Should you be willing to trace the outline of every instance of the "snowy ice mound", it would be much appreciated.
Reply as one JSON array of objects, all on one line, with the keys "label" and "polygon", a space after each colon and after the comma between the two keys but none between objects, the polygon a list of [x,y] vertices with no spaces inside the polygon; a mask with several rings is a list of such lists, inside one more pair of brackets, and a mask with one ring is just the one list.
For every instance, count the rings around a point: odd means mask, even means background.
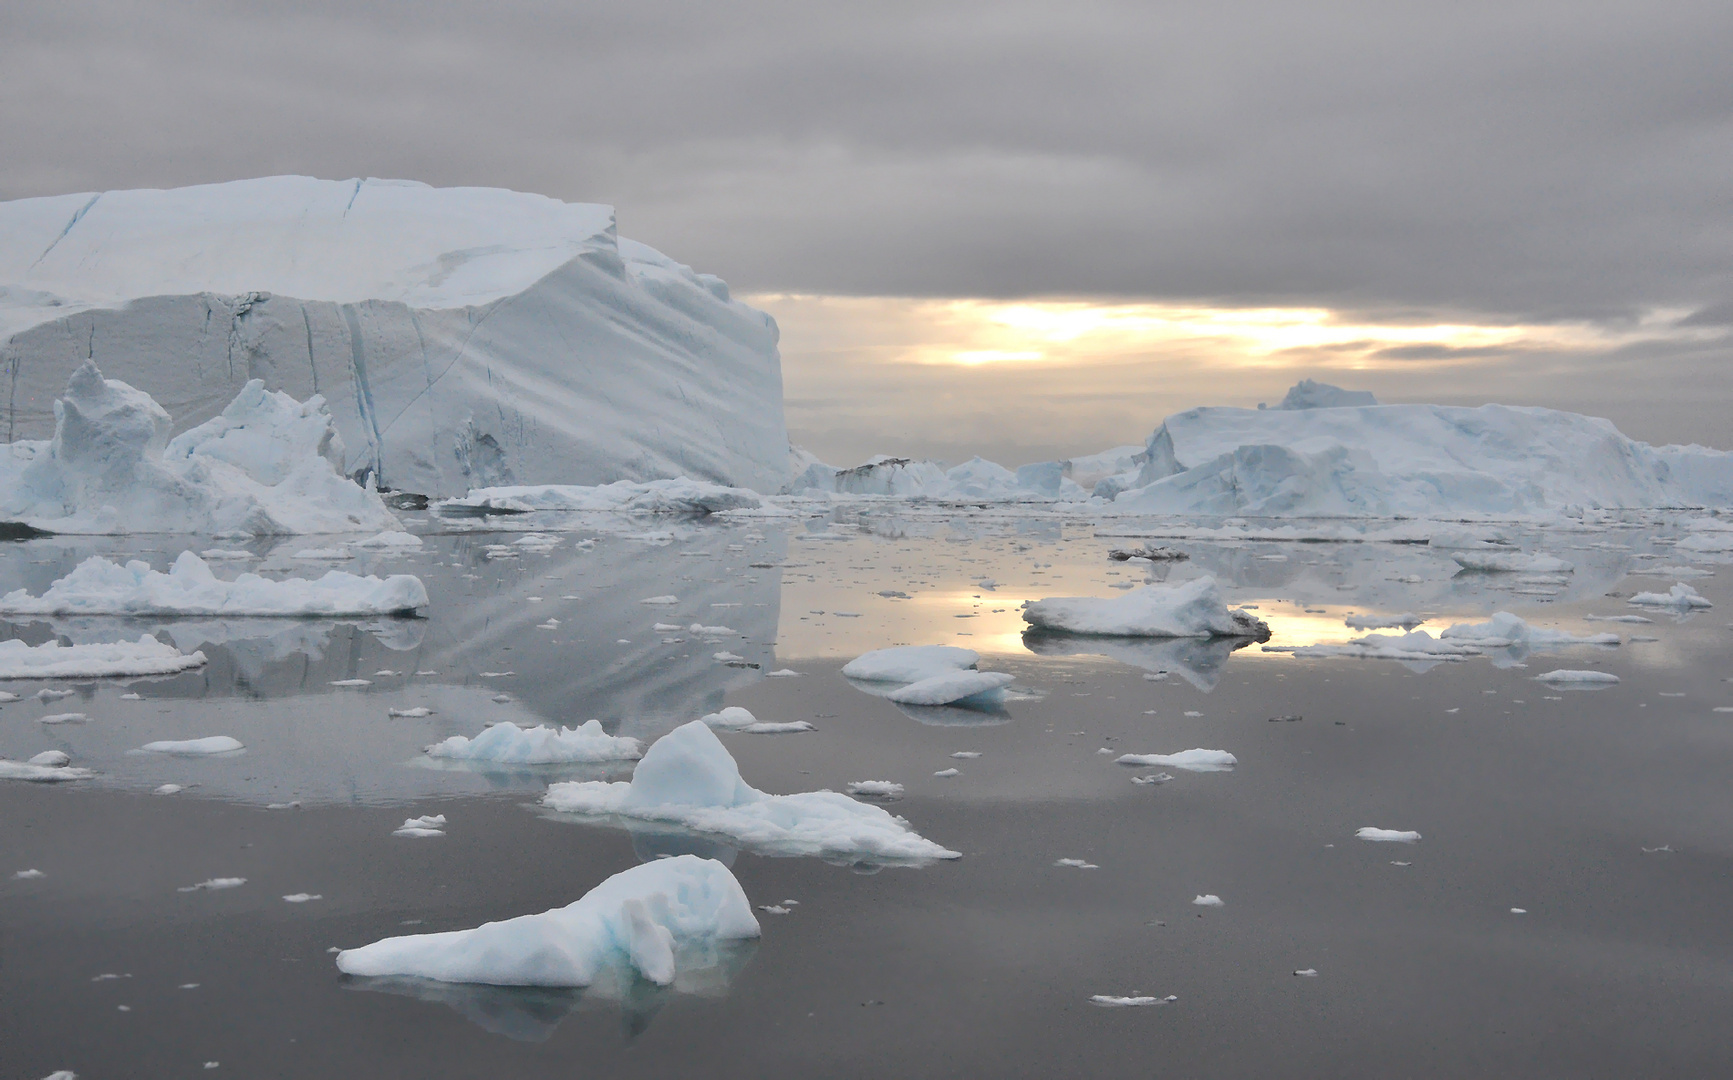
[{"label": "snowy ice mound", "polygon": [[233,581],[220,580],[197,554],[183,551],[166,574],[151,569],[148,563],[134,559],[123,566],[96,555],[86,559],[65,577],[57,580],[38,598],[19,588],[0,597],[0,614],[27,615],[229,616],[319,617],[411,614],[428,604],[428,593],[419,578],[407,574],[382,578],[331,571],[316,580],[291,578],[279,581],[244,572]]},{"label": "snowy ice mound", "polygon": [[850,679],[904,683],[912,683],[937,675],[975,668],[980,658],[975,651],[953,646],[932,645],[928,646],[899,646],[871,651],[852,660],[842,668],[842,674]]},{"label": "snowy ice mound", "polygon": [[654,743],[637,766],[631,782],[570,782],[551,785],[542,804],[558,812],[669,824],[697,832],[722,836],[761,853],[898,863],[919,863],[961,856],[915,834],[904,821],[877,807],[829,790],[773,796],[752,788],[741,778],[735,761],[706,723],[694,721],[673,730]]},{"label": "snowy ice mound", "polygon": [[207,661],[203,651],[187,654],[148,635],[143,635],[135,642],[123,641],[105,644],[76,644],[64,646],[53,640],[33,648],[18,640],[0,641],[0,679],[81,679],[115,677],[140,677],[172,674],[204,665]]},{"label": "snowy ice mound", "polygon": [[1197,408],[1169,416],[1147,441],[1144,460],[1136,476],[1098,489],[1118,513],[1378,517],[1468,513],[1514,515],[1556,512],[1569,506],[1630,507],[1711,506],[1733,504],[1733,454],[1692,446],[1655,447],[1626,438],[1607,420],[1538,407],[1389,405],[1353,401],[1343,390],[1301,383],[1279,409]]},{"label": "snowy ice mound", "polygon": [[474,929],[388,938],[336,955],[338,969],[350,976],[412,976],[444,982],[521,986],[587,987],[604,980],[623,987],[639,976],[660,986],[679,985],[683,972],[719,966],[719,951],[729,943],[760,937],[760,929],[745,893],[730,871],[720,863],[687,854],[634,867],[612,876],[566,907],[485,924]]},{"label": "snowy ice mound", "polygon": [[1270,627],[1245,610],[1227,608],[1213,577],[1205,576],[1178,586],[1148,584],[1118,597],[1105,599],[1084,597],[1048,598],[1031,602],[1023,609],[1023,619],[1034,627],[1080,634],[1146,637],[1248,637],[1267,641]]},{"label": "snowy ice mound", "polygon": [[641,756],[641,743],[635,738],[610,736],[603,729],[599,720],[592,719],[577,728],[559,728],[543,725],[525,729],[509,722],[495,724],[473,738],[453,736],[425,749],[430,757],[461,761],[524,765],[567,763],[594,763],[635,759]]},{"label": "snowy ice mound", "polygon": [[109,379],[88,359],[72,372],[64,397],[53,402],[54,430],[49,441],[16,441],[0,451],[0,517],[60,533],[233,532],[261,535],[391,529],[398,523],[375,491],[360,486],[340,474],[342,447],[320,396],[301,404],[283,393],[266,393],[262,381],[248,381],[220,415],[170,441],[171,417],[148,394],[118,380]]},{"label": "snowy ice mound", "polygon": [[953,646],[895,646],[862,654],[843,667],[842,672],[858,689],[905,706],[957,706],[967,710],[995,710],[1004,701],[1004,688],[1015,680],[1007,673],[975,671],[979,658],[975,651]]},{"label": "snowy ice mound", "polygon": [[0,351],[17,359],[7,421],[14,437],[47,437],[52,396],[86,356],[168,405],[181,427],[212,418],[251,378],[301,399],[325,394],[346,448],[342,473],[376,475],[382,487],[451,498],[471,488],[516,484],[592,484],[682,476],[773,492],[787,480],[789,459],[775,321],[731,298],[726,284],[616,235],[612,208],[490,188],[434,188],[414,182],[283,176],[185,188],[87,193],[0,202]]},{"label": "snowy ice mound", "polygon": [[638,514],[708,514],[740,509],[757,509],[764,501],[753,491],[683,478],[674,478],[641,483],[623,481],[597,486],[543,485],[504,486],[472,489],[463,497],[439,502],[438,509],[445,514],[518,513],[541,511],[607,512]]}]

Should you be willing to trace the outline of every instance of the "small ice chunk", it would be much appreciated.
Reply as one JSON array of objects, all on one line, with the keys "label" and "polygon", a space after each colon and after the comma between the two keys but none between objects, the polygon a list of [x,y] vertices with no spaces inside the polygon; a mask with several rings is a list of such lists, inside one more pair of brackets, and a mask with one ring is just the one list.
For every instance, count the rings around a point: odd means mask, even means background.
[{"label": "small ice chunk", "polygon": [[1692,587],[1681,582],[1676,584],[1666,593],[1642,592],[1631,597],[1628,602],[1634,605],[1671,608],[1680,611],[1713,607],[1712,603],[1702,596]]},{"label": "small ice chunk", "polygon": [[246,883],[247,879],[240,877],[224,877],[220,878],[213,878],[190,886],[178,887],[177,892],[191,892],[205,890],[222,890],[238,887]]},{"label": "small ice chunk", "polygon": [[371,680],[362,678],[353,678],[330,681],[328,685],[341,688],[358,688],[372,685]]},{"label": "small ice chunk", "polygon": [[134,692],[130,692],[119,695],[119,700],[132,701],[139,701],[144,699],[141,694]]},{"label": "small ice chunk", "polygon": [[92,770],[72,767],[35,765],[22,762],[0,759],[0,780],[12,779],[30,782],[51,783],[91,779],[96,775]]},{"label": "small ice chunk", "polygon": [[878,780],[867,780],[847,783],[846,790],[849,794],[880,798],[901,798],[905,792],[904,784]]},{"label": "small ice chunk", "polygon": [[1136,994],[1128,996],[1102,995],[1091,995],[1090,1002],[1098,1007],[1115,1008],[1152,1006],[1170,1003],[1178,1000],[1177,996],[1171,995],[1164,997],[1149,996]]},{"label": "small ice chunk", "polygon": [[432,837],[445,835],[443,830],[447,822],[445,816],[441,815],[426,815],[414,818],[406,819],[402,826],[392,832],[392,836],[415,837]]},{"label": "small ice chunk", "polygon": [[46,725],[55,725],[71,723],[83,723],[88,721],[89,717],[85,713],[77,712],[62,713],[45,715],[37,718],[37,722]]},{"label": "small ice chunk", "polygon": [[1210,772],[1231,771],[1237,763],[1237,758],[1230,752],[1198,748],[1172,754],[1125,754],[1116,759],[1116,763],[1131,766],[1161,766],[1195,772]]},{"label": "small ice chunk", "polygon": [[302,549],[295,552],[292,557],[297,560],[314,561],[342,561],[354,558],[354,553],[344,546]]},{"label": "small ice chunk", "polygon": [[1566,573],[1575,571],[1572,563],[1544,553],[1506,552],[1483,550],[1461,550],[1452,552],[1452,558],[1465,569],[1489,572],[1543,573],[1547,574]]},{"label": "small ice chunk", "polygon": [[980,659],[975,651],[954,646],[928,645],[924,646],[900,646],[876,650],[860,655],[842,668],[845,677],[866,681],[914,683],[939,675],[974,668]]},{"label": "small ice chunk", "polygon": [[[122,641],[107,643],[63,645],[52,640],[33,647],[15,639],[0,642],[0,679],[75,679],[169,675],[204,665],[207,660],[202,652],[185,653],[148,635],[142,635],[136,642]],[[44,701],[69,695],[72,691],[51,691],[37,696]]]},{"label": "small ice chunk", "polygon": [[169,783],[165,783],[153,789],[153,793],[159,795],[171,795],[179,792],[185,790],[184,785]]},{"label": "small ice chunk", "polygon": [[405,708],[387,708],[388,717],[399,718],[423,718],[435,714],[433,709],[423,706]]},{"label": "small ice chunk", "polygon": [[354,546],[369,549],[417,549],[423,546],[424,540],[420,537],[403,531],[387,530],[362,540],[354,542]]},{"label": "small ice chunk", "polygon": [[1297,969],[1292,974],[1297,977],[1318,977],[1318,971],[1314,968],[1309,968],[1305,969]]},{"label": "small ice chunk", "polygon": [[1164,783],[1172,780],[1173,778],[1170,774],[1164,773],[1158,773],[1139,777],[1133,777],[1131,782],[1141,785],[1150,785]]},{"label": "small ice chunk", "polygon": [[32,765],[57,768],[69,765],[71,760],[68,754],[59,750],[48,750],[39,753],[29,758],[27,763]]},{"label": "small ice chunk", "polygon": [[1537,680],[1551,683],[1568,684],[1610,685],[1620,683],[1620,678],[1616,675],[1604,671],[1559,669],[1536,676]]},{"label": "small ice chunk", "polygon": [[1180,585],[1148,585],[1115,598],[1070,597],[1041,599],[1023,607],[1023,619],[1036,628],[1092,635],[1187,638],[1221,636],[1269,639],[1269,625],[1246,612],[1228,608],[1213,577],[1205,576]]},{"label": "small ice chunk", "polygon": [[713,659],[719,662],[729,663],[744,660],[743,656],[726,651],[720,651],[713,654]]},{"label": "small ice chunk", "polygon": [[889,700],[903,704],[930,705],[943,705],[971,699],[988,700],[990,695],[997,695],[1015,679],[1009,673],[955,670],[937,674],[901,687],[885,695]]},{"label": "small ice chunk", "polygon": [[759,910],[763,911],[768,914],[780,916],[790,914],[792,909],[779,905],[759,905]]},{"label": "small ice chunk", "polygon": [[1090,863],[1085,860],[1073,858],[1062,858],[1055,861],[1054,866],[1070,867],[1081,869],[1097,869],[1100,867],[1096,864]]},{"label": "small ice chunk", "polygon": [[1195,897],[1191,904],[1198,906],[1213,907],[1220,907],[1225,905],[1220,897],[1214,894],[1202,894]]},{"label": "small ice chunk", "polygon": [[50,701],[62,699],[73,695],[76,691],[50,688],[42,688],[34,695],[38,701],[45,703]]},{"label": "small ice chunk", "polygon": [[959,759],[972,759],[981,757],[981,752],[975,751],[957,751],[950,754],[951,757]]},{"label": "small ice chunk", "polygon": [[1516,907],[1509,908],[1510,913],[1520,915],[1525,915],[1528,913],[1527,909]]},{"label": "small ice chunk", "polygon": [[642,598],[639,602],[643,604],[654,605],[674,605],[679,603],[678,597],[671,594]]},{"label": "small ice chunk", "polygon": [[244,749],[244,744],[231,736],[210,736],[198,739],[153,741],[139,748],[133,753],[151,753],[184,756],[207,756],[234,752]]},{"label": "small ice chunk", "polygon": [[11,875],[14,880],[28,880],[39,879],[45,877],[45,873],[36,868],[32,868],[15,872]]},{"label": "small ice chunk", "polygon": [[1362,840],[1386,842],[1404,842],[1411,843],[1421,840],[1421,834],[1415,831],[1406,831],[1385,829],[1373,827],[1362,827],[1357,830],[1355,835]]},{"label": "small ice chunk", "polygon": [[322,894],[311,894],[303,892],[301,893],[283,895],[282,898],[285,902],[299,904],[323,899]]},{"label": "small ice chunk", "polygon": [[608,736],[599,720],[591,719],[576,729],[543,725],[532,728],[522,728],[510,722],[495,724],[473,738],[453,736],[426,748],[428,756],[442,759],[509,764],[593,763],[640,758],[643,746],[636,738]]},{"label": "small ice chunk", "polygon": [[764,677],[769,678],[787,678],[800,677],[801,673],[792,669],[785,668],[764,673]]},{"label": "small ice chunk", "polygon": [[954,777],[960,774],[960,770],[954,767],[934,772],[932,776],[940,778],[947,778]]}]

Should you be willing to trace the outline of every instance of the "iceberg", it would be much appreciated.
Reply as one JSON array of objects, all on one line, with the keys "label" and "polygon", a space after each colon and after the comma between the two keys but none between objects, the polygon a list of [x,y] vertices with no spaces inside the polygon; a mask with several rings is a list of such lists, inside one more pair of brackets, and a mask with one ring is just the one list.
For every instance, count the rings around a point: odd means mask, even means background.
[{"label": "iceberg", "polygon": [[1671,608],[1683,612],[1695,609],[1713,607],[1712,603],[1687,584],[1676,582],[1667,593],[1641,592],[1631,597],[1629,601],[1633,605]]},{"label": "iceberg", "polygon": [[1686,507],[1733,505],[1733,454],[1697,446],[1654,446],[1627,438],[1608,420],[1545,408],[1501,406],[1380,405],[1332,387],[1302,382],[1277,409],[1197,408],[1169,416],[1146,442],[1144,460],[1134,478],[1116,477],[1097,486],[1114,513],[1351,517],[1419,516],[1466,513],[1515,516],[1559,513],[1571,507]]},{"label": "iceberg", "polygon": [[574,781],[550,785],[542,805],[561,813],[673,825],[699,833],[722,836],[764,854],[821,856],[825,858],[915,864],[962,857],[914,833],[905,822],[876,806],[860,803],[846,795],[825,790],[787,795],[770,795],[746,785],[732,756],[704,721],[693,721],[671,731],[653,744],[640,761],[630,782]]},{"label": "iceberg", "polygon": [[360,576],[334,570],[315,580],[296,578],[276,580],[245,572],[232,581],[219,580],[200,556],[185,550],[166,574],[151,569],[147,562],[132,560],[123,567],[101,556],[88,557],[68,575],[55,581],[39,597],[19,588],[0,597],[0,615],[245,616],[314,617],[389,615],[409,615],[428,604],[427,592],[420,579],[412,575]]},{"label": "iceberg", "polygon": [[14,440],[0,452],[0,517],[50,532],[91,534],[170,532],[234,535],[271,535],[393,529],[399,524],[375,490],[354,483],[339,471],[343,450],[321,396],[302,403],[283,393],[267,393],[261,380],[249,381],[219,415],[170,440],[171,417],[150,395],[120,380],[106,379],[93,361],[86,360],[73,369],[63,397],[53,401],[54,431],[47,441]]},{"label": "iceberg", "polygon": [[425,751],[430,757],[460,761],[520,765],[567,763],[593,763],[635,759],[641,756],[641,743],[635,738],[610,736],[604,730],[599,720],[591,719],[576,729],[543,725],[525,729],[509,722],[495,724],[473,738],[454,736],[427,747]]},{"label": "iceberg", "polygon": [[0,202],[0,351],[13,360],[7,423],[12,440],[48,436],[52,395],[87,357],[169,406],[179,427],[212,419],[251,379],[300,399],[324,395],[344,447],[342,474],[376,478],[380,487],[450,498],[473,488],[521,484],[601,484],[681,476],[772,493],[788,481],[790,461],[774,320],[732,298],[726,284],[617,234],[612,208],[489,188],[436,188],[409,181],[282,176],[166,190],[109,191]]},{"label": "iceberg", "polygon": [[619,986],[641,977],[660,986],[675,984],[683,971],[719,966],[719,952],[728,943],[758,938],[761,932],[746,895],[730,871],[721,863],[687,854],[637,866],[607,878],[571,905],[458,931],[393,937],[337,953],[337,969],[350,976],[411,976],[443,982],[513,986],[586,987],[610,977]]},{"label": "iceberg", "polygon": [[197,651],[187,654],[148,635],[143,635],[135,642],[122,641],[108,644],[77,644],[62,646],[55,640],[33,648],[18,640],[0,641],[0,679],[78,679],[169,675],[204,665],[207,661],[204,653]]},{"label": "iceberg", "polygon": [[1145,585],[1118,597],[1105,599],[1084,597],[1047,598],[1026,604],[1022,618],[1034,627],[1080,634],[1143,637],[1249,637],[1267,641],[1270,627],[1243,609],[1228,609],[1213,577],[1205,576],[1181,585]]}]

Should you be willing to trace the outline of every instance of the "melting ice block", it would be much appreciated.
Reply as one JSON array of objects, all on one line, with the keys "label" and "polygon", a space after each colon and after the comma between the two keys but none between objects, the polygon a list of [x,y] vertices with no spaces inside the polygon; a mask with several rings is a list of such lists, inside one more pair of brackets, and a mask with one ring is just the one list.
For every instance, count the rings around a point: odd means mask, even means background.
[{"label": "melting ice block", "polygon": [[586,987],[611,974],[628,982],[635,974],[661,986],[671,985],[685,969],[717,966],[720,948],[731,942],[758,938],[761,932],[745,892],[723,864],[689,854],[637,866],[612,876],[566,907],[485,924],[474,929],[388,938],[337,954],[336,965],[351,976],[413,976],[445,982],[522,986]]},{"label": "melting ice block", "polygon": [[411,614],[428,603],[427,591],[417,576],[396,574],[383,578],[332,571],[315,580],[295,578],[276,580],[245,572],[232,581],[220,580],[200,556],[185,550],[166,574],[151,569],[147,562],[135,560],[121,566],[101,556],[91,556],[37,597],[20,588],[0,597],[0,614],[49,615],[166,615],[314,617]]},{"label": "melting ice block", "polygon": [[720,835],[765,854],[794,855],[915,863],[961,856],[914,833],[903,819],[834,791],[819,791],[785,795],[769,795],[745,783],[732,756],[705,722],[694,721],[673,730],[650,746],[629,782],[569,782],[550,785],[542,804],[558,812],[670,824],[697,832]]},{"label": "melting ice block", "polygon": [[452,736],[425,749],[430,757],[463,761],[511,764],[593,763],[635,759],[641,756],[641,743],[635,738],[609,736],[598,720],[592,719],[577,728],[559,728],[543,725],[525,729],[509,722],[495,724],[473,738]]},{"label": "melting ice block", "polygon": [[1269,625],[1242,609],[1228,609],[1213,577],[1206,576],[1180,585],[1147,585],[1117,597],[1106,599],[1083,597],[1048,598],[1032,602],[1023,609],[1023,617],[1031,626],[1079,634],[1158,637],[1242,636],[1268,640]]},{"label": "melting ice block", "polygon": [[376,491],[359,485],[341,473],[342,448],[323,399],[316,394],[304,404],[283,393],[268,393],[259,379],[247,383],[220,414],[170,440],[171,418],[150,395],[124,382],[106,378],[88,359],[73,371],[63,397],[54,402],[54,429],[49,441],[14,440],[0,456],[0,517],[52,532],[89,534],[166,532],[268,535],[390,529],[399,525]]}]

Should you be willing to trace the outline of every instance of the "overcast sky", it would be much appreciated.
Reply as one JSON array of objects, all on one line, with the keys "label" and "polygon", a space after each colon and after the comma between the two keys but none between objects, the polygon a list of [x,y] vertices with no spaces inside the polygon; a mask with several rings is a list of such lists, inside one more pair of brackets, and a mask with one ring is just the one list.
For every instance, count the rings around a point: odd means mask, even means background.
[{"label": "overcast sky", "polygon": [[[0,5],[0,197],[200,182],[286,172],[503,186],[618,206],[621,231],[728,280],[738,292],[911,297],[1056,297],[1327,308],[1369,320],[1513,324],[1588,323],[1619,331],[1660,310],[1722,336],[1583,354],[1582,366],[1521,354],[1468,367],[1382,375],[1385,391],[1471,399],[1493,384],[1572,408],[1607,399],[1616,421],[1661,440],[1669,414],[1689,437],[1727,445],[1733,304],[1733,3],[1709,2],[1157,3],[521,3],[83,3]],[[790,336],[791,399],[805,363],[869,344]],[[971,371],[986,400],[1029,375]],[[1639,387],[1661,410],[1643,420],[1623,391]]]}]

